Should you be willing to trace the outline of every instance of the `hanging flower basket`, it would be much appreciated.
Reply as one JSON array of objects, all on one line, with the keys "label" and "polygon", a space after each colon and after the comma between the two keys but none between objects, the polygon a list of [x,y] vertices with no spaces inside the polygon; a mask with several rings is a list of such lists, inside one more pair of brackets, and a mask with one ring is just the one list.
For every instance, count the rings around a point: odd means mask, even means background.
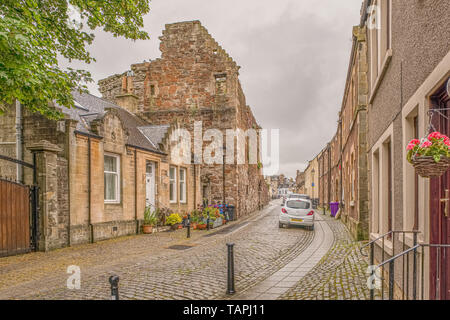
[{"label": "hanging flower basket", "polygon": [[414,167],[417,173],[421,176],[425,178],[440,177],[450,168],[450,139],[446,136],[438,132],[432,132],[427,138],[420,141],[416,139],[412,140],[408,145],[407,150],[408,150],[407,159]]},{"label": "hanging flower basket", "polygon": [[414,157],[411,162],[416,170],[417,174],[425,178],[440,177],[449,169],[450,165],[450,159],[447,157],[442,158],[437,164],[433,158],[434,157],[425,157]]}]

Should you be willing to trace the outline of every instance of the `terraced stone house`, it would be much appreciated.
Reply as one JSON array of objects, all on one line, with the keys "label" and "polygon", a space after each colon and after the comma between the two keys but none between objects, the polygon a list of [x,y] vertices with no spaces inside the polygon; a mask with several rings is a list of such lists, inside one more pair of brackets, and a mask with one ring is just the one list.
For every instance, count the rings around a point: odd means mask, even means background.
[{"label": "terraced stone house", "polygon": [[[368,59],[369,63],[368,74],[369,84],[368,97],[368,155],[370,199],[369,210],[370,239],[376,244],[376,262],[382,262],[403,251],[402,257],[395,259],[394,297],[413,297],[429,299],[450,299],[450,250],[442,245],[450,245],[450,220],[448,212],[448,191],[450,184],[450,172],[439,178],[424,178],[417,175],[413,167],[406,159],[406,147],[411,139],[427,137],[430,131],[436,130],[449,135],[450,79],[450,25],[448,21],[450,1],[366,0],[363,21],[367,26]],[[416,242],[419,247],[414,251],[417,261],[424,261],[416,266],[417,278],[414,282],[411,263],[415,255],[404,251],[415,247]],[[404,278],[403,260],[409,254],[409,277]],[[434,115],[430,124],[430,110]]]},{"label": "terraced stone house", "polygon": [[[134,65],[122,75],[115,75],[98,83],[104,98],[74,92],[75,108],[69,109],[63,106],[54,106],[62,111],[64,118],[59,121],[49,120],[38,114],[33,114],[18,105],[10,108],[4,116],[0,116],[0,155],[12,158],[16,163],[0,158],[0,187],[8,196],[1,199],[0,232],[0,256],[36,250],[46,250],[139,233],[146,207],[165,208],[178,213],[189,212],[204,203],[224,202],[236,206],[236,219],[261,208],[269,202],[268,187],[263,178],[259,146],[259,127],[248,105],[238,79],[239,67],[197,21],[167,25],[161,40],[162,59]],[[219,143],[220,155],[213,152],[214,158],[222,160],[231,155],[243,154],[244,163],[203,163],[189,147],[189,162],[181,161],[176,153],[177,141],[171,141],[172,134],[180,129],[188,129],[195,138],[194,127],[200,122],[200,155],[214,143]],[[35,184],[39,186],[39,209],[36,216],[28,219],[27,212],[14,205],[19,202],[12,200],[13,184],[23,186]],[[238,148],[236,136],[226,134],[226,129],[241,129],[244,133],[244,151]],[[216,141],[214,135],[206,129],[216,129],[231,141]],[[24,212],[24,219],[17,219],[11,215],[14,210]],[[28,205],[27,190],[23,195],[24,207]],[[255,135],[245,136],[247,129],[254,129]],[[30,169],[34,164],[36,169],[35,173]],[[33,233],[31,244],[29,230]],[[188,147],[181,142],[181,149]],[[226,151],[228,145],[235,146]]]}]

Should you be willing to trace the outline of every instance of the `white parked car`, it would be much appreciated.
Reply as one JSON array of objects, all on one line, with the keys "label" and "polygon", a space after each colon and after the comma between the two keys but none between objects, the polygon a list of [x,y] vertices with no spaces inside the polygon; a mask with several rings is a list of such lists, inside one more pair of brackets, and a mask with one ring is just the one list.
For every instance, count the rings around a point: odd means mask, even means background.
[{"label": "white parked car", "polygon": [[311,200],[309,196],[304,194],[299,194],[291,193],[293,194],[289,194],[287,197],[288,201],[290,199],[302,199]]},{"label": "white parked car", "polygon": [[288,194],[283,200],[283,203],[284,205],[287,200],[300,199],[311,200],[309,196],[308,195],[300,194],[290,193],[292,194]]},{"label": "white parked car", "polygon": [[311,230],[314,230],[314,214],[315,212],[312,208],[312,204],[310,200],[304,199],[287,199],[285,203],[281,206],[281,212],[279,218],[279,227],[281,228],[285,226],[303,226],[307,227]]}]

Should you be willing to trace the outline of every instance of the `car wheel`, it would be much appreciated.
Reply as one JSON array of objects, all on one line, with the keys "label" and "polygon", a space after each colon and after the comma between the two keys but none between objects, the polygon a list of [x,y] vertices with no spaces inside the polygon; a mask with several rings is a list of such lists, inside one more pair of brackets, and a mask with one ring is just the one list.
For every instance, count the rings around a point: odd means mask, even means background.
[{"label": "car wheel", "polygon": [[279,228],[283,228],[284,226],[280,221],[279,224]]},{"label": "car wheel", "polygon": [[311,231],[314,231],[314,225],[309,228]]}]

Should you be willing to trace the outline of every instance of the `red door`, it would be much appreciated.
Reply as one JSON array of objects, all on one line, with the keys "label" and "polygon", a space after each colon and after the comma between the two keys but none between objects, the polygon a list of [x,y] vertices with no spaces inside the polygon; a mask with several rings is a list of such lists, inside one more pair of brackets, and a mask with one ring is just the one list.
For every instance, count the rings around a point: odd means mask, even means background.
[{"label": "red door", "polygon": [[[450,244],[450,201],[445,199],[450,199],[450,169],[442,177],[430,179],[430,244]],[[450,300],[450,248],[430,248],[430,299],[435,299]],[[431,99],[432,108],[436,108],[440,109],[441,114],[435,113],[433,117],[433,124],[436,130],[446,135],[450,136],[450,110],[450,98],[444,85]]]}]

